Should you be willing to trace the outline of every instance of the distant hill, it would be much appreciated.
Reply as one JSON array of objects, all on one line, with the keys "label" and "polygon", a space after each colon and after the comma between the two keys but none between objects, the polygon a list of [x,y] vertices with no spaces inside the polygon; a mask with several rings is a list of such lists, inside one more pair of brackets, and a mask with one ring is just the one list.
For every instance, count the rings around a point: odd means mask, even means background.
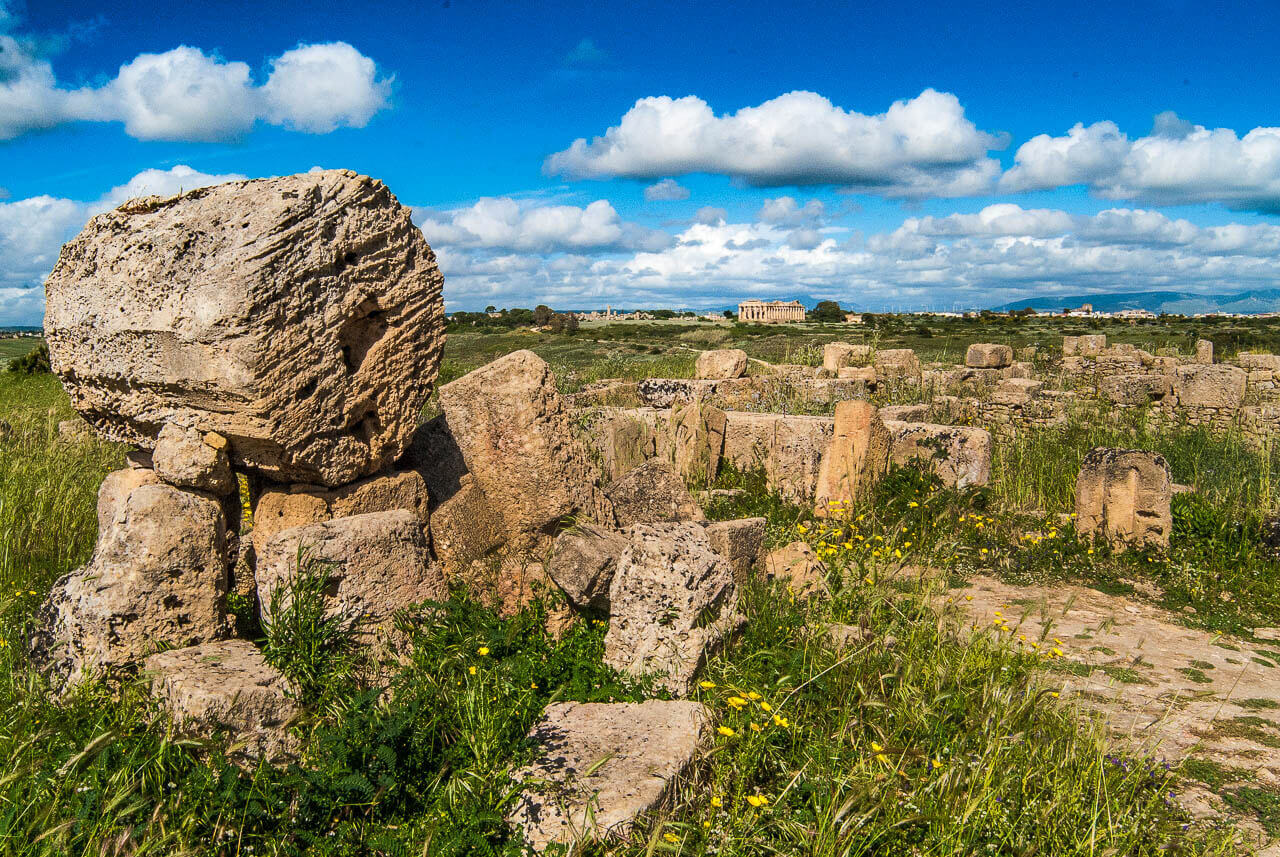
[{"label": "distant hill", "polygon": [[1059,311],[1065,308],[1074,308],[1089,302],[1097,312],[1112,312],[1128,309],[1144,309],[1152,312],[1188,315],[1213,312],[1244,313],[1280,312],[1280,289],[1261,289],[1232,294],[1208,295],[1169,291],[1039,297],[1010,302],[991,309],[1004,312],[1030,307],[1038,311]]}]

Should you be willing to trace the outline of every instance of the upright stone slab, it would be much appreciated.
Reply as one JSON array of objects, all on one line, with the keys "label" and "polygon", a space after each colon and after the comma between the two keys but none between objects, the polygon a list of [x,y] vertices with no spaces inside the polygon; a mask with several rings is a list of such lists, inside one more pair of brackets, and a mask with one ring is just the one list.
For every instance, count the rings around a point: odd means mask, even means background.
[{"label": "upright stone slab", "polygon": [[738,591],[731,566],[713,551],[703,527],[695,523],[641,524],[628,529],[630,544],[619,557],[610,589],[611,619],[605,639],[604,663],[633,676],[654,675],[659,686],[680,697],[689,693],[698,667],[743,621],[736,608]]},{"label": "upright stone slab", "polygon": [[720,380],[742,378],[747,372],[748,356],[743,349],[720,349],[702,352],[697,359],[695,369],[698,379]]},{"label": "upright stone slab", "polygon": [[168,198],[148,197],[92,218],[78,237],[66,244],[46,285],[45,334],[54,371],[60,376],[75,408],[107,438],[151,448],[162,426],[171,422],[227,437],[234,464],[259,471],[277,481],[340,485],[389,466],[406,446],[434,384],[443,340],[442,280],[434,255],[406,209],[381,182],[342,169],[286,177],[224,184]]},{"label": "upright stone slab", "polygon": [[841,514],[862,498],[887,469],[893,440],[873,404],[865,401],[847,401],[837,404],[833,437],[822,458],[815,494],[815,515],[822,517]]},{"label": "upright stone slab", "polygon": [[854,348],[853,344],[841,342],[834,342],[823,345],[823,369],[832,376],[836,376],[840,369],[850,365],[852,355]]},{"label": "upright stone slab", "polygon": [[503,519],[509,540],[518,543],[552,531],[561,520],[573,514],[605,524],[613,517],[607,500],[597,486],[599,474],[576,435],[547,363],[530,351],[515,351],[440,388],[440,401],[450,431],[476,487],[487,497],[495,512]]},{"label": "upright stone slab", "polygon": [[676,779],[687,771],[711,737],[712,713],[699,702],[650,700],[638,703],[556,703],[549,706],[527,736],[535,752],[532,763],[516,772],[514,778],[529,784],[516,800],[508,820],[536,852],[540,853],[554,843],[571,848],[579,842],[626,838],[640,815],[660,808]]},{"label": "upright stone slab", "polygon": [[38,612],[31,647],[32,660],[59,683],[75,684],[90,675],[134,667],[159,646],[184,646],[226,638],[232,630],[224,607],[228,583],[225,519],[217,500],[157,482],[151,472],[127,470],[108,478],[99,493],[100,532],[91,562],[57,581]]},{"label": "upright stone slab", "polygon": [[1091,450],[1084,460],[1077,480],[1075,497],[1076,531],[1084,536],[1104,538],[1119,548],[1132,545],[1167,548],[1172,525],[1170,507],[1172,491],[1170,474],[1166,459],[1149,451],[1098,447]]},{"label": "upright stone slab", "polygon": [[1214,343],[1210,340],[1201,339],[1197,341],[1195,348],[1195,353],[1194,362],[1198,364],[1204,364],[1206,365],[1214,363]]},{"label": "upright stone slab", "polygon": [[740,588],[747,584],[752,570],[759,562],[766,534],[767,520],[762,517],[715,521],[706,525],[706,531],[711,548],[729,563],[733,571],[735,582]]},{"label": "upright stone slab", "polygon": [[723,410],[699,400],[686,404],[673,406],[670,414],[669,429],[672,440],[672,452],[676,468],[683,478],[691,482],[712,483],[718,471],[724,446],[726,427],[726,415]]}]

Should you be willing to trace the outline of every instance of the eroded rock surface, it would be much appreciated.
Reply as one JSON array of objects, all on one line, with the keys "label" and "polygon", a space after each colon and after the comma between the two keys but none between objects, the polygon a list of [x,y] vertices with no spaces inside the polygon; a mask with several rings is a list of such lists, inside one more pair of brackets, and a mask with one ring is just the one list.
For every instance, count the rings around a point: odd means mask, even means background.
[{"label": "eroded rock surface", "polygon": [[389,466],[405,447],[434,384],[443,340],[442,280],[434,255],[405,209],[381,182],[348,171],[332,170],[293,176],[229,183],[168,198],[148,197],[94,217],[77,237],[65,245],[47,284],[45,328],[52,363],[75,407],[105,437],[150,448],[164,423],[174,422],[227,437],[234,462],[278,480],[339,485]]},{"label": "eroded rock surface", "polygon": [[227,440],[216,433],[207,433],[169,423],[160,431],[152,457],[153,470],[163,481],[178,487],[205,491],[220,497],[230,493],[237,487],[230,465]]},{"label": "eroded rock surface", "polygon": [[228,582],[225,521],[219,503],[212,498],[159,483],[151,472],[129,469],[109,476],[99,491],[99,518],[102,523],[93,557],[87,565],[59,579],[40,608],[31,645],[32,660],[61,683],[74,684],[87,677],[135,666],[160,645],[184,646],[226,638],[232,630],[224,608]]},{"label": "eroded rock surface", "polygon": [[864,496],[887,469],[893,440],[874,406],[870,402],[854,400],[841,402],[836,406],[833,437],[822,457],[815,493],[815,514],[821,517],[844,513]]},{"label": "eroded rock surface", "polygon": [[685,773],[710,738],[711,712],[699,702],[650,700],[639,703],[556,703],[549,706],[527,737],[536,746],[533,762],[515,773],[515,779],[530,784],[518,798],[508,819],[535,851],[542,852],[553,843],[565,844],[626,837],[639,817],[660,807],[676,779]]},{"label": "eroded rock surface", "polygon": [[740,378],[746,374],[748,361],[747,353],[741,349],[720,349],[702,352],[697,359],[695,370],[698,379],[706,379],[719,380]]},{"label": "eroded rock surface", "polygon": [[712,550],[704,529],[696,523],[638,524],[628,531],[630,544],[618,559],[610,590],[611,620],[605,639],[604,662],[633,676],[655,675],[658,685],[681,697],[689,692],[695,673],[705,660],[743,620],[736,608],[738,592],[731,566]]},{"label": "eroded rock surface", "polygon": [[1118,547],[1133,545],[1167,548],[1172,525],[1171,512],[1172,481],[1166,460],[1156,453],[1140,450],[1097,447],[1091,450],[1082,463],[1077,480],[1075,498],[1075,528],[1081,535],[1103,537]]},{"label": "eroded rock surface", "polygon": [[232,757],[252,760],[263,758],[279,764],[297,751],[297,741],[289,734],[288,727],[301,711],[293,698],[294,690],[282,674],[266,662],[260,650],[247,640],[226,640],[157,653],[146,659],[144,670],[151,678],[151,694],[181,732],[202,736],[221,731],[227,736]]},{"label": "eroded rock surface", "polygon": [[704,519],[704,513],[687,488],[680,474],[670,462],[655,458],[633,468],[605,489],[619,526],[624,528],[633,524],[684,521],[700,521]]},{"label": "eroded rock surface", "polygon": [[607,611],[609,607],[609,590],[618,559],[629,544],[628,538],[622,533],[593,525],[583,525],[562,532],[556,539],[545,571],[576,608]]}]

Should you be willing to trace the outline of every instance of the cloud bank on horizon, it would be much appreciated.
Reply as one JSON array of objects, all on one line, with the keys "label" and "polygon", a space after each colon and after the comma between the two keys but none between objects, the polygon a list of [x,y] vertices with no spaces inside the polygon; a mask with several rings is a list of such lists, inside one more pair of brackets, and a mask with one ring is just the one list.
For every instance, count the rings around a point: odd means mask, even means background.
[{"label": "cloud bank on horizon", "polygon": [[[418,189],[395,188],[441,259],[451,308],[547,303],[570,309],[601,305],[719,307],[749,296],[832,298],[860,308],[970,308],[1040,295],[1166,289],[1209,292],[1280,286],[1280,226],[1268,220],[1280,212],[1280,128],[1262,125],[1246,130],[1204,127],[1168,111],[1156,115],[1149,133],[1132,137],[1109,119],[1015,136],[969,117],[961,95],[937,86],[878,105],[843,106],[816,91],[792,90],[721,113],[699,94],[643,96],[592,136],[562,135],[560,147],[527,165],[532,192],[518,187],[443,204]],[[379,113],[394,122],[391,85],[404,86],[401,73],[343,40],[309,42],[250,63],[186,44],[137,55],[89,80],[58,77],[50,55],[0,0],[0,147],[63,128],[114,126],[141,154],[165,142],[204,145],[228,170],[202,169],[171,159],[117,184],[78,195],[8,194],[0,187],[0,324],[37,323],[42,313],[42,284],[61,247],[92,215],[140,194],[167,194],[270,172],[242,165],[243,142],[261,131],[319,140],[341,129],[367,129]],[[594,73],[614,62],[612,52],[587,35],[567,41],[557,60],[576,74]]]}]

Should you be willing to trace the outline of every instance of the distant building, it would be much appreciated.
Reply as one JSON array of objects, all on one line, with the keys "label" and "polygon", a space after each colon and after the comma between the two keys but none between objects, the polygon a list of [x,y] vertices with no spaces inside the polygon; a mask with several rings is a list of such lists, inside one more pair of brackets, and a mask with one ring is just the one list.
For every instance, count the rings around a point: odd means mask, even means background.
[{"label": "distant building", "polygon": [[805,320],[805,307],[798,301],[783,302],[779,301],[763,301],[752,299],[740,303],[738,309],[738,320],[745,322],[774,323],[783,323],[801,321]]},{"label": "distant building", "polygon": [[845,323],[852,324],[863,324],[864,320],[862,315],[857,313],[845,313]]}]

